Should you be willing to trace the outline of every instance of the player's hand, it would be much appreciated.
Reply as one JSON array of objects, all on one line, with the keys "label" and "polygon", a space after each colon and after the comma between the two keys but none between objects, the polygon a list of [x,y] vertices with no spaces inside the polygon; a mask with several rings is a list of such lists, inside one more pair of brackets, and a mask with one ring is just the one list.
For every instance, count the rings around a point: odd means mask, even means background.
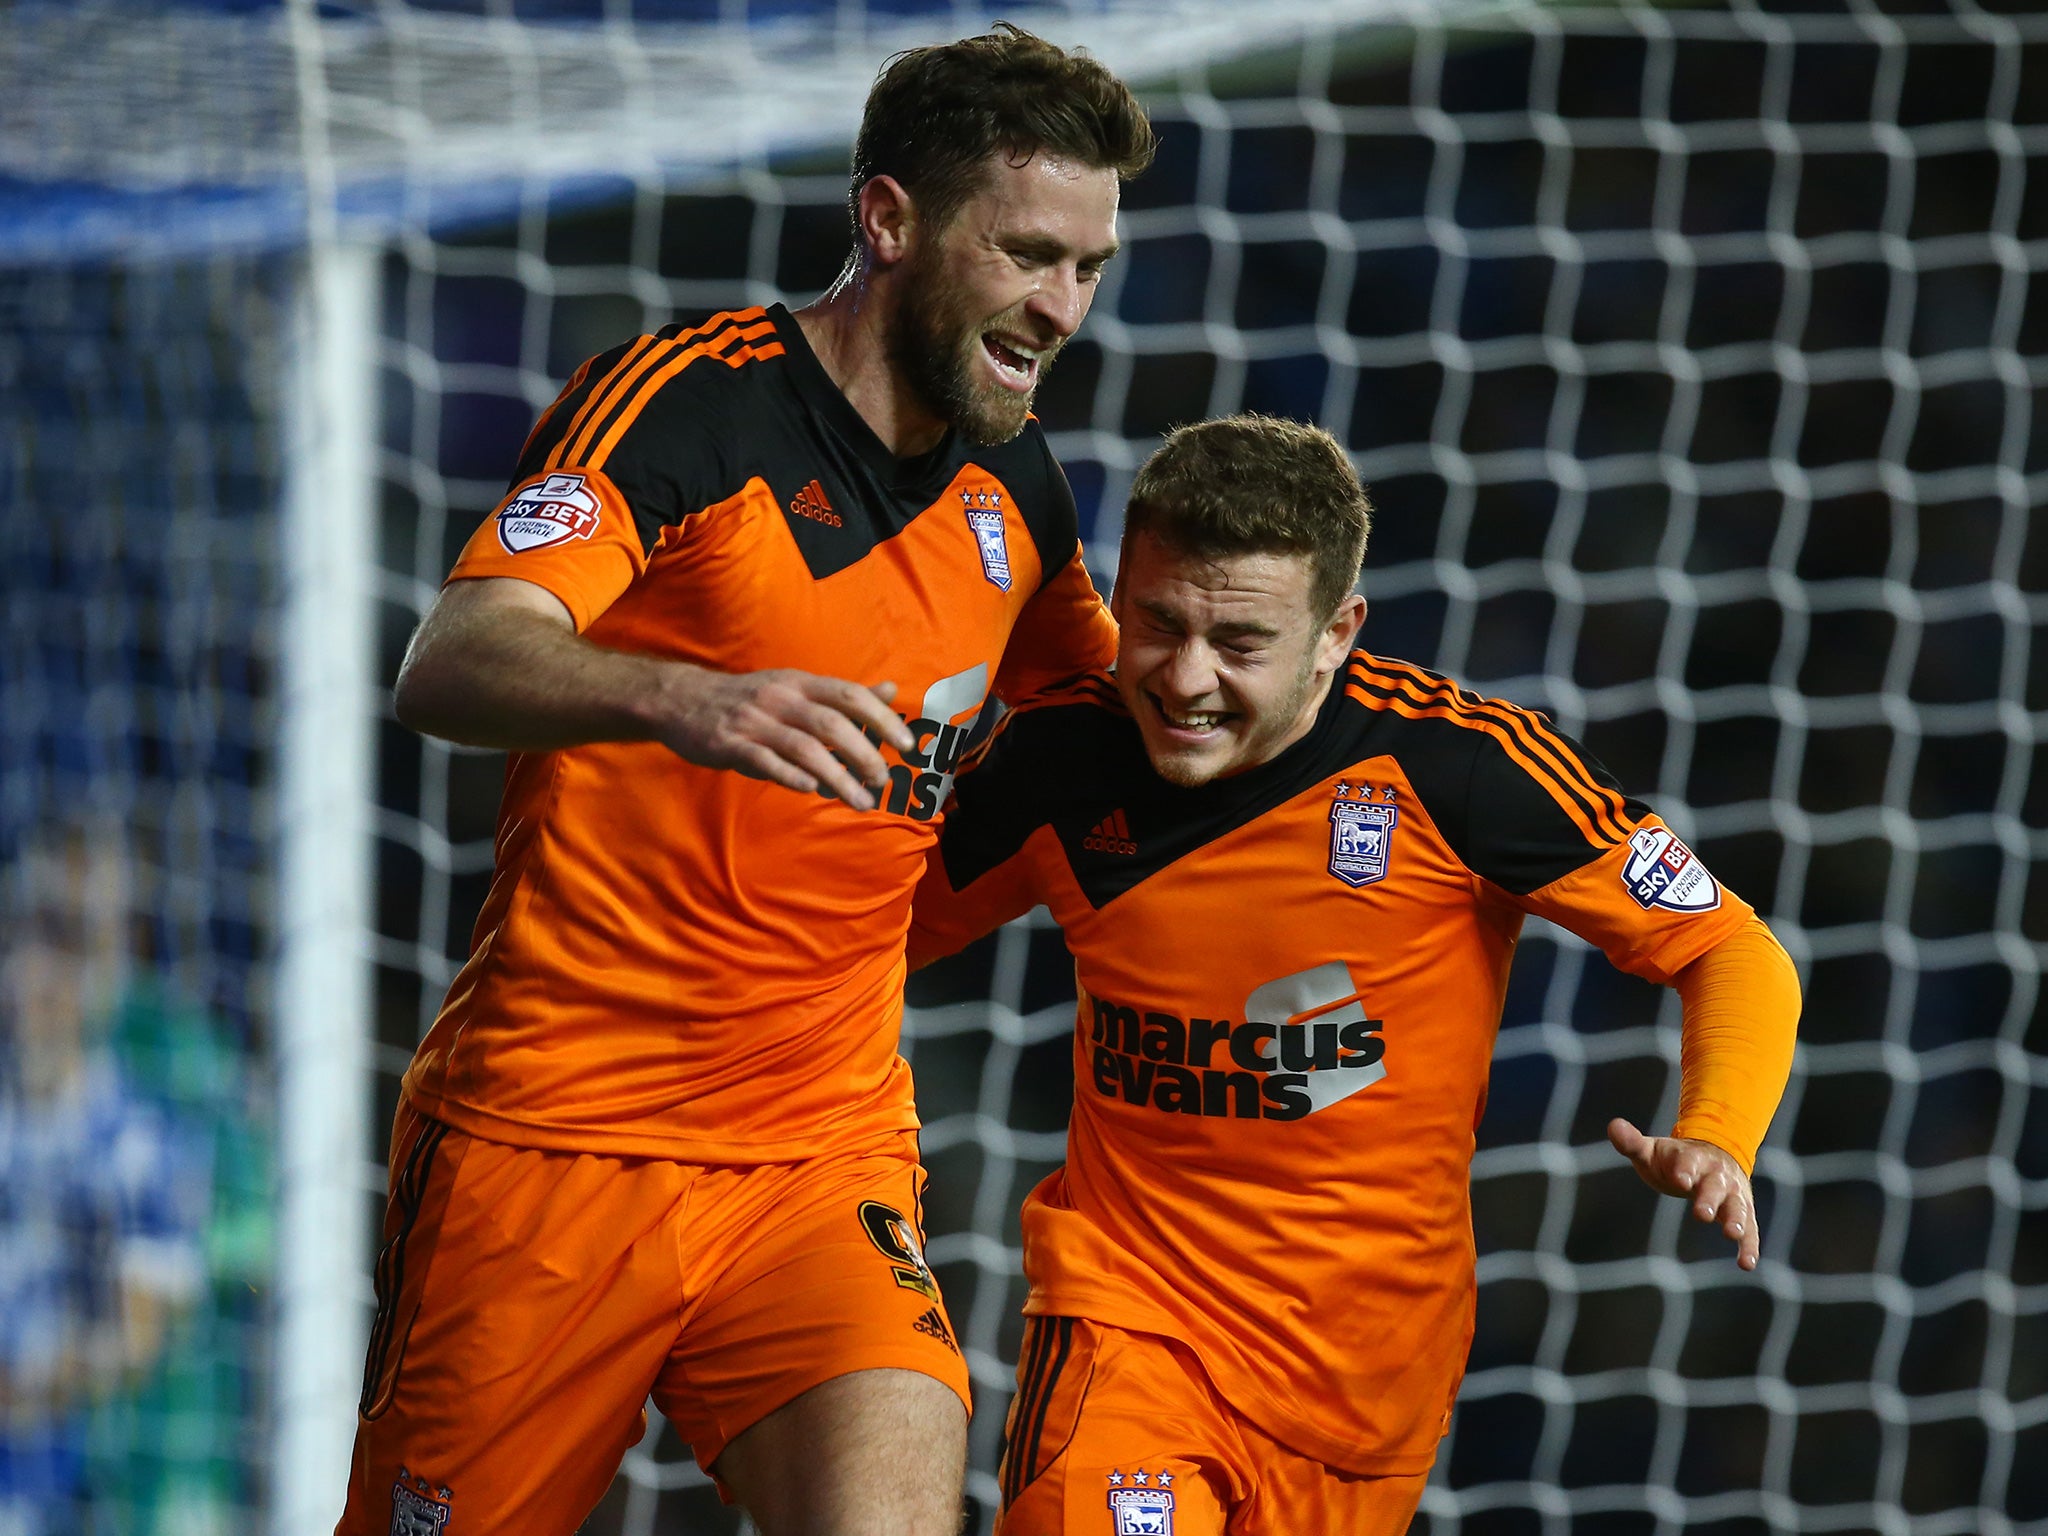
[{"label": "player's hand", "polygon": [[863,810],[872,809],[888,783],[887,765],[864,729],[904,752],[915,744],[903,720],[888,707],[897,690],[893,682],[871,688],[837,678],[788,669],[732,675],[686,666],[676,671],[661,741],[680,756],[704,766],[726,768],[803,792],[816,792],[839,798]]},{"label": "player's hand", "polygon": [[1660,1193],[1690,1199],[1694,1219],[1719,1225],[1723,1233],[1737,1244],[1737,1264],[1746,1271],[1755,1269],[1759,1260],[1760,1240],[1751,1183],[1733,1156],[1718,1146],[1701,1140],[1647,1136],[1624,1118],[1611,1119],[1606,1130],[1612,1146],[1632,1163],[1641,1180]]}]

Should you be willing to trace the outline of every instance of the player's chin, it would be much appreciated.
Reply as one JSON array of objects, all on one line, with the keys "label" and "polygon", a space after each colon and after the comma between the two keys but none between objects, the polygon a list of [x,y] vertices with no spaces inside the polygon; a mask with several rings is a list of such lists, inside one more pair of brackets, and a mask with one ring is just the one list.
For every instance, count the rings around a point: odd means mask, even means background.
[{"label": "player's chin", "polygon": [[1021,433],[1029,416],[1035,392],[1018,395],[1012,391],[991,389],[985,393],[977,391],[977,397],[958,413],[953,424],[962,435],[977,446],[992,447],[1011,441]]},{"label": "player's chin", "polygon": [[1225,753],[1161,739],[1148,731],[1146,742],[1148,757],[1156,774],[1169,783],[1186,788],[1198,787],[1218,777],[1225,765]]}]

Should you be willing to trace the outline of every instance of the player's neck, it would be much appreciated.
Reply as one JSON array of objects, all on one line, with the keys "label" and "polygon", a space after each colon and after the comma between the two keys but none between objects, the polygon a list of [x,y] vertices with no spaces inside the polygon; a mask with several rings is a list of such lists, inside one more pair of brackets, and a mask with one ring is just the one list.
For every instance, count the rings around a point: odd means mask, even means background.
[{"label": "player's neck", "polygon": [[934,448],[945,435],[946,423],[927,408],[902,376],[889,350],[890,296],[858,269],[850,267],[827,293],[794,314],[798,324],[825,371],[885,447],[897,457],[913,457]]}]

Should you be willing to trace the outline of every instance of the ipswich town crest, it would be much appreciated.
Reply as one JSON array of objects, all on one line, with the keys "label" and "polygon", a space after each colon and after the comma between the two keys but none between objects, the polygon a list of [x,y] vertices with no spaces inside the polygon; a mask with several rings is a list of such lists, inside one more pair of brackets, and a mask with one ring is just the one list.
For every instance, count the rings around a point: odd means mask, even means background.
[{"label": "ipswich town crest", "polygon": [[1144,1472],[1132,1474],[1127,1484],[1122,1473],[1111,1473],[1108,1504],[1112,1514],[1114,1536],[1172,1536],[1175,1496],[1170,1487],[1171,1473],[1159,1473],[1155,1484]]},{"label": "ipswich town crest", "polygon": [[960,494],[967,520],[975,537],[985,578],[1004,592],[1009,592],[1013,581],[1005,534],[1002,491],[962,490]]},{"label": "ipswich town crest", "polygon": [[1351,887],[1359,887],[1382,880],[1386,876],[1392,835],[1399,818],[1397,806],[1368,799],[1374,792],[1369,786],[1340,783],[1330,811],[1331,833],[1328,872]]},{"label": "ipswich town crest", "polygon": [[445,1487],[434,1489],[423,1479],[414,1478],[406,1469],[401,1468],[400,1476],[392,1489],[392,1517],[389,1536],[443,1536],[451,1515],[452,1491]]}]

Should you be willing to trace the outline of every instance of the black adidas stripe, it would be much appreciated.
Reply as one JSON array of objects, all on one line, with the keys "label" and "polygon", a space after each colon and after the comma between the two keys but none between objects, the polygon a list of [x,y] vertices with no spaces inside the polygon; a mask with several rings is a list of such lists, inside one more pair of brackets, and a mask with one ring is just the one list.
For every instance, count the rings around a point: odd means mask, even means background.
[{"label": "black adidas stripe", "polygon": [[1026,1318],[1027,1332],[1023,1350],[1024,1360],[1012,1421],[1015,1432],[1004,1456],[1002,1497],[1006,1505],[1018,1495],[1029,1477],[1024,1454],[1025,1428],[1035,1401],[1043,1385],[1043,1371],[1053,1338],[1044,1318]]},{"label": "black adidas stripe", "polygon": [[436,1152],[449,1130],[445,1124],[429,1120],[412,1149],[393,1195],[403,1215],[398,1229],[379,1255],[375,1271],[375,1284],[378,1302],[359,1404],[359,1416],[368,1417],[386,1353],[391,1345],[403,1283],[405,1246],[423,1205],[425,1190]]},{"label": "black adidas stripe", "polygon": [[1057,1349],[1046,1376],[1044,1388],[1039,1394],[1029,1435],[1028,1452],[1023,1463],[1027,1468],[1037,1469],[1043,1432],[1048,1410],[1062,1371],[1070,1354],[1075,1320],[1070,1317],[1058,1317],[1056,1321]]}]

